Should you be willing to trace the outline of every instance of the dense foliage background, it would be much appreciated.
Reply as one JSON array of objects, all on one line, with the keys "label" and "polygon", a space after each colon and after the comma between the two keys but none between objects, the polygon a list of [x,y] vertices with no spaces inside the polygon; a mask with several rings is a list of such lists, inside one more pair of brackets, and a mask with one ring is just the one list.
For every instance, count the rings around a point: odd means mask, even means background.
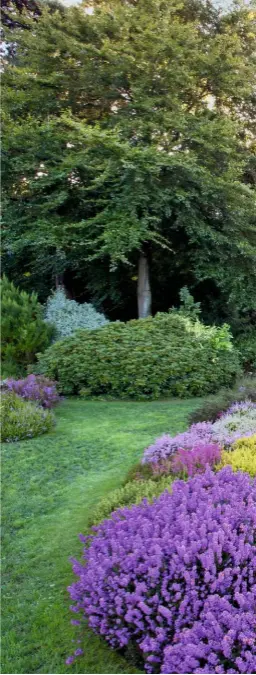
[{"label": "dense foliage background", "polygon": [[57,3],[27,3],[7,3],[12,19],[4,27],[6,44],[3,79],[4,136],[3,157],[3,266],[9,278],[26,290],[35,290],[43,302],[55,286],[64,284],[68,297],[91,302],[110,319],[126,320],[137,316],[137,288],[141,259],[147,261],[153,312],[166,310],[177,302],[179,289],[187,283],[202,306],[203,318],[210,322],[228,320],[234,331],[254,325],[256,312],[255,140],[255,10],[252,5],[237,3],[225,13],[219,12],[214,3],[197,0],[175,1],[141,0],[137,3],[99,0],[93,3],[94,12],[88,15],[88,2],[76,7],[65,8]]}]

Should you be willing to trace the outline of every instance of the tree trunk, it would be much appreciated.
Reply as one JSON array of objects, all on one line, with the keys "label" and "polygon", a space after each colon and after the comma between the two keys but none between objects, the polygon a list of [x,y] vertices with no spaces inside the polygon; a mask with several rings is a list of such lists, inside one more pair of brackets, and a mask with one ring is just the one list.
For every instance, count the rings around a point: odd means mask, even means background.
[{"label": "tree trunk", "polygon": [[143,253],[140,254],[138,268],[138,288],[137,292],[138,306],[138,318],[145,318],[151,315],[151,292],[149,274],[149,267],[148,258],[144,251]]},{"label": "tree trunk", "polygon": [[55,286],[56,290],[61,287],[62,288],[64,287],[63,280],[63,274],[56,274],[55,277]]}]

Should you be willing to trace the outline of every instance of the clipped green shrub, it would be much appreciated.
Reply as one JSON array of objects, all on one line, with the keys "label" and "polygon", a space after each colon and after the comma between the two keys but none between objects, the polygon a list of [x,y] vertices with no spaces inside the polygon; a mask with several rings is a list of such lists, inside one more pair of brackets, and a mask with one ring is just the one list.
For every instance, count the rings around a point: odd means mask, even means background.
[{"label": "clipped green shrub", "polygon": [[27,365],[34,362],[36,358],[36,353],[45,349],[49,346],[54,329],[43,320],[43,308],[38,301],[35,293],[30,294],[17,288],[4,276],[1,283],[1,355],[4,371],[10,376],[15,376],[25,372]]},{"label": "clipped green shrub", "polygon": [[252,435],[251,437],[248,437],[237,440],[232,446],[230,451],[223,451],[221,455],[221,461],[218,467],[220,469],[227,465],[230,465],[234,471],[242,471],[247,473],[254,477],[256,474],[256,435]]},{"label": "clipped green shrub", "polygon": [[145,498],[150,502],[152,502],[154,498],[159,496],[166,489],[171,490],[172,477],[168,476],[163,476],[157,481],[152,480],[134,481],[128,483],[124,486],[111,492],[109,495],[101,500],[98,505],[92,513],[90,517],[89,525],[96,525],[110,516],[112,512],[121,507],[130,506],[134,504],[138,504]]},{"label": "clipped green shrub", "polygon": [[42,408],[34,403],[25,400],[12,392],[4,392],[1,398],[1,437],[2,441],[10,442],[22,440],[35,437],[51,430],[55,423],[54,415],[48,410]]},{"label": "clipped green shrub", "polygon": [[39,365],[42,373],[59,382],[60,391],[67,394],[78,394],[81,390],[89,396],[109,395],[121,398],[155,399],[161,396],[173,395],[183,397],[214,392],[221,386],[232,384],[239,370],[239,364],[237,352],[233,347],[228,327],[207,327],[198,321],[193,321],[174,312],[157,314],[155,318],[150,317],[125,323],[118,322],[109,324],[96,331],[77,331],[75,335],[54,344],[41,356]]},{"label": "clipped green shrub", "polygon": [[63,289],[59,288],[49,297],[46,305],[45,316],[45,320],[55,326],[56,336],[57,340],[71,335],[78,329],[95,329],[107,324],[108,322],[104,315],[96,311],[92,304],[86,303],[81,304],[73,300],[67,298]]},{"label": "clipped green shrub", "polygon": [[202,402],[198,408],[189,415],[189,423],[192,424],[205,421],[215,421],[222,413],[226,412],[233,403],[249,400],[256,402],[256,377],[246,377],[241,380],[231,389],[221,390],[218,395]]}]

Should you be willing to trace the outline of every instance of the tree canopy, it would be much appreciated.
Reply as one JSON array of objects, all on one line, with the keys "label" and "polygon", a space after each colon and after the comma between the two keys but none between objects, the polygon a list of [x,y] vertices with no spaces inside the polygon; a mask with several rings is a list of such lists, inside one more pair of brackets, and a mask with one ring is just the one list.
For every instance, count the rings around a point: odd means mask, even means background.
[{"label": "tree canopy", "polygon": [[148,259],[153,297],[153,309],[167,309],[176,301],[180,287],[187,284],[205,304],[221,303],[223,314],[256,310],[255,130],[255,9],[238,3],[223,15],[211,3],[200,0],[140,0],[135,3],[110,0],[94,2],[94,12],[88,15],[88,4],[74,8],[40,7],[41,14],[37,21],[27,14],[24,21],[32,30],[6,30],[6,38],[15,42],[15,49],[6,56],[3,79],[4,134],[3,163],[4,215],[3,240],[5,269],[10,277],[27,287],[35,288],[43,300],[58,278],[64,279],[71,292],[102,305],[109,316],[134,317],[139,258],[143,255]]}]

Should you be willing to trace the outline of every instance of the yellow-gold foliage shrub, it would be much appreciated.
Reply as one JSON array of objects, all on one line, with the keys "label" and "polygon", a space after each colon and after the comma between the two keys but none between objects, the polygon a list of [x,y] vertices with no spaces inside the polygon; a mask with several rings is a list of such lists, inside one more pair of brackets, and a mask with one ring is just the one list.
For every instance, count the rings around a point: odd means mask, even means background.
[{"label": "yellow-gold foliage shrub", "polygon": [[240,439],[235,442],[232,447],[232,451],[223,451],[221,457],[221,462],[218,468],[221,468],[226,465],[230,465],[233,469],[235,471],[241,470],[251,475],[252,476],[256,476],[256,435]]}]

